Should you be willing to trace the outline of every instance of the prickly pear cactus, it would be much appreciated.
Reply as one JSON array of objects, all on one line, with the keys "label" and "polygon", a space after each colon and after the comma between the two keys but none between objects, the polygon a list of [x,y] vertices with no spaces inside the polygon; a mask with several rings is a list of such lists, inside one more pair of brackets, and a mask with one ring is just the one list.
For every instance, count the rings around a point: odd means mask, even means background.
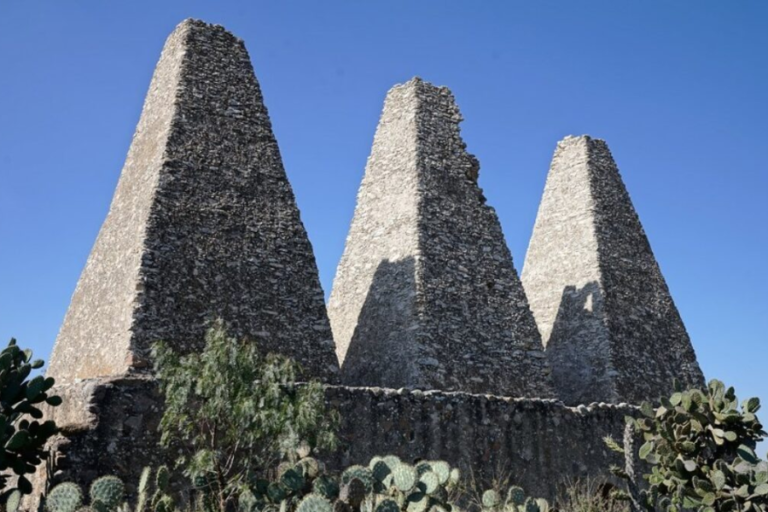
[{"label": "prickly pear cactus", "polygon": [[398,490],[405,493],[411,490],[416,484],[418,475],[414,468],[404,463],[400,463],[392,469],[393,475],[393,484]]},{"label": "prickly pear cactus", "polygon": [[371,470],[366,467],[358,465],[353,465],[346,469],[341,476],[341,484],[348,484],[351,480],[356,479],[360,480],[365,486],[366,493],[373,491],[373,475]]},{"label": "prickly pear cactus", "polygon": [[333,500],[337,498],[339,494],[339,485],[334,479],[325,475],[317,477],[313,482],[313,492],[322,496],[329,500]]},{"label": "prickly pear cactus", "polygon": [[317,494],[309,494],[301,500],[296,508],[296,512],[333,512],[333,506],[326,498]]},{"label": "prickly pear cactus", "polygon": [[280,484],[293,493],[297,492],[303,488],[305,484],[305,480],[300,468],[292,468],[283,472],[280,478]]},{"label": "prickly pear cactus", "polygon": [[485,509],[492,509],[500,505],[501,500],[499,494],[496,490],[490,489],[485,491],[482,495],[482,504]]},{"label": "prickly pear cactus", "polygon": [[89,492],[92,506],[97,501],[103,504],[107,510],[115,510],[123,500],[124,494],[124,484],[120,479],[114,476],[103,476],[92,482]]},{"label": "prickly pear cactus", "polygon": [[17,489],[10,493],[6,501],[5,506],[5,512],[17,512],[19,508],[21,501],[21,492]]},{"label": "prickly pear cactus", "polygon": [[508,489],[507,496],[507,502],[513,504],[517,506],[524,504],[526,498],[524,490],[518,486],[513,486]]},{"label": "prickly pear cactus", "polygon": [[65,482],[54,487],[45,498],[45,506],[49,512],[74,512],[82,506],[83,502],[83,495],[82,491],[78,485],[71,482]]}]

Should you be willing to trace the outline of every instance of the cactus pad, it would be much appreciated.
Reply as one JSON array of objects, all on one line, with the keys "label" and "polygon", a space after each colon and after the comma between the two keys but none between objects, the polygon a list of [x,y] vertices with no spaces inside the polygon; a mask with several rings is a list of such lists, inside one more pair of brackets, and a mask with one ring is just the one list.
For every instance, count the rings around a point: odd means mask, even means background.
[{"label": "cactus pad", "polygon": [[122,481],[118,478],[114,476],[103,476],[92,482],[90,489],[90,495],[92,506],[97,501],[103,503],[107,510],[114,510],[123,500],[125,487]]},{"label": "cactus pad", "polygon": [[407,492],[413,488],[417,481],[417,474],[414,468],[406,464],[400,464],[393,469],[393,484],[402,492]]},{"label": "cactus pad", "polygon": [[365,485],[362,481],[357,478],[352,478],[347,484],[343,485],[340,491],[340,497],[339,499],[349,504],[351,507],[356,508],[362,503],[367,493]]},{"label": "cactus pad", "polygon": [[507,502],[517,505],[523,505],[525,501],[526,497],[524,491],[521,487],[515,486],[509,488],[507,495]]},{"label": "cactus pad", "polygon": [[447,462],[438,460],[438,461],[430,461],[431,470],[438,476],[440,485],[445,485],[449,481],[451,474],[451,467]]},{"label": "cactus pad", "polygon": [[437,491],[440,487],[440,483],[438,475],[431,470],[421,474],[419,481],[423,484],[424,492],[429,495],[431,495]]},{"label": "cactus pad", "polygon": [[313,491],[318,494],[330,500],[333,500],[337,498],[339,494],[339,484],[332,478],[325,475],[321,475],[313,481]]},{"label": "cactus pad", "polygon": [[12,492],[8,497],[5,504],[5,512],[17,512],[21,501],[21,492],[17,489]]},{"label": "cactus pad", "polygon": [[366,467],[358,465],[353,465],[348,468],[342,473],[341,478],[342,484],[348,484],[351,480],[356,479],[360,480],[365,486],[365,492],[368,493],[373,490],[373,482],[374,480],[373,475],[370,469]]},{"label": "cactus pad", "polygon": [[70,482],[65,482],[54,487],[49,493],[45,500],[46,508],[51,512],[74,512],[81,507],[83,500],[83,495],[79,486]]},{"label": "cactus pad", "polygon": [[488,509],[493,508],[499,505],[500,501],[500,497],[498,492],[492,489],[490,489],[485,491],[482,495],[482,503],[483,507]]},{"label": "cactus pad", "polygon": [[410,494],[406,500],[406,508],[407,512],[425,512],[429,504],[429,497],[424,493],[419,491]]},{"label": "cactus pad", "polygon": [[400,512],[400,507],[396,501],[390,498],[386,498],[379,502],[375,509],[375,512]]},{"label": "cactus pad", "polygon": [[305,484],[305,480],[302,474],[302,468],[295,468],[293,469],[289,469],[282,473],[280,480],[281,485],[293,493],[297,492],[303,488]]}]

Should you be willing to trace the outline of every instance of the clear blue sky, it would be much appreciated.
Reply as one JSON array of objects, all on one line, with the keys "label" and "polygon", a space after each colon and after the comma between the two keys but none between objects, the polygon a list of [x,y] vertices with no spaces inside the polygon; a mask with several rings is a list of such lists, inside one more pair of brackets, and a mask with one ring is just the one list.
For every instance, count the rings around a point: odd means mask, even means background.
[{"label": "clear blue sky", "polygon": [[676,2],[454,1],[279,2],[233,1],[20,1],[0,0],[0,340],[15,336],[47,358],[82,268],[108,208],[164,38],[182,18],[195,17],[222,24],[245,40],[264,92],[287,170],[317,257],[324,289],[328,294],[353,211],[355,198],[387,88],[416,76],[452,88],[464,115],[463,135],[481,163],[480,183],[500,217],[517,269],[521,268],[555,142],[567,134],[587,134],[608,140],[706,373],[735,385],[740,395],[759,395],[768,403],[768,257],[768,169],[768,1],[680,1]]}]

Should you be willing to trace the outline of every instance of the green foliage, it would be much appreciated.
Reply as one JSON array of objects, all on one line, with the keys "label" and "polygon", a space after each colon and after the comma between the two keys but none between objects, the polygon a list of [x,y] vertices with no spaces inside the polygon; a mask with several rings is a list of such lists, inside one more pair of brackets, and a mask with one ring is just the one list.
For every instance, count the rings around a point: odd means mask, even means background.
[{"label": "green foliage", "polygon": [[7,469],[18,475],[17,488],[24,495],[32,492],[32,485],[25,475],[34,473],[36,468],[46,458],[45,445],[49,438],[57,433],[57,427],[53,421],[40,422],[43,416],[40,406],[45,403],[51,406],[61,405],[61,397],[47,394],[54,384],[54,378],[39,376],[29,379],[32,370],[41,368],[45,362],[41,360],[32,360],[32,350],[22,350],[16,344],[15,339],[11,339],[7,347],[0,352],[0,448],[0,488],[5,489],[9,477]]},{"label": "green foliage", "polygon": [[[689,510],[700,512],[719,512],[742,511],[768,512],[768,462],[759,459],[754,452],[757,443],[767,435],[756,415],[760,407],[759,399],[753,398],[745,401],[739,406],[733,387],[727,388],[721,381],[711,380],[705,392],[695,389],[684,391],[676,384],[676,392],[669,398],[662,398],[656,410],[647,403],[641,407],[643,417],[627,419],[630,430],[639,433],[643,443],[637,454],[651,466],[651,473],[643,476],[649,485],[647,490],[637,491],[638,486],[633,480],[631,464],[626,464],[624,469],[615,468],[613,472],[629,481],[631,490],[627,494],[635,509],[670,512]],[[628,461],[634,456],[634,450],[622,449]]]},{"label": "green foliage", "polygon": [[[206,482],[200,488],[209,506],[225,512],[257,475],[264,474],[277,459],[286,459],[292,464],[313,450],[334,448],[336,444],[337,412],[326,410],[323,388],[316,381],[298,385],[301,370],[297,364],[283,356],[261,354],[256,343],[239,341],[227,336],[222,323],[218,321],[206,334],[204,351],[182,356],[160,341],[153,348],[156,371],[165,399],[165,412],[160,425],[162,444],[181,453],[176,463],[189,478]],[[304,467],[298,474],[291,474],[270,493],[275,498],[304,488]]]}]

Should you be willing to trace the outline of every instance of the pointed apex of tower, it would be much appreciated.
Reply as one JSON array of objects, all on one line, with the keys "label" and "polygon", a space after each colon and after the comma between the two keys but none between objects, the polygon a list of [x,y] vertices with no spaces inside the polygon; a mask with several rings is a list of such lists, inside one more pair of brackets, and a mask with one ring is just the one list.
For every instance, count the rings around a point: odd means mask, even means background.
[{"label": "pointed apex of tower", "polygon": [[328,307],[346,384],[452,390],[512,396],[553,397],[549,373],[540,339],[494,209],[488,207],[477,183],[478,160],[468,153],[459,131],[460,114],[450,90],[415,79],[389,90],[360,191],[354,216]]},{"label": "pointed apex of tower", "polygon": [[522,280],[546,348],[558,394],[568,404],[605,401],[637,403],[670,393],[675,377],[687,386],[703,385],[703,377],[687,334],[606,142],[585,135],[565,138],[557,143],[522,274]]},{"label": "pointed apex of tower", "polygon": [[220,26],[188,18],[179,24],[167,40],[155,70],[136,131],[107,217],[80,278],[54,348],[49,371],[62,384],[79,379],[148,371],[152,344],[160,340],[183,352],[201,349],[207,326],[218,317],[226,323],[232,336],[257,342],[265,352],[272,351],[292,357],[304,366],[308,376],[334,382],[339,372],[315,260],[285,171],[260,88],[243,42]]}]

